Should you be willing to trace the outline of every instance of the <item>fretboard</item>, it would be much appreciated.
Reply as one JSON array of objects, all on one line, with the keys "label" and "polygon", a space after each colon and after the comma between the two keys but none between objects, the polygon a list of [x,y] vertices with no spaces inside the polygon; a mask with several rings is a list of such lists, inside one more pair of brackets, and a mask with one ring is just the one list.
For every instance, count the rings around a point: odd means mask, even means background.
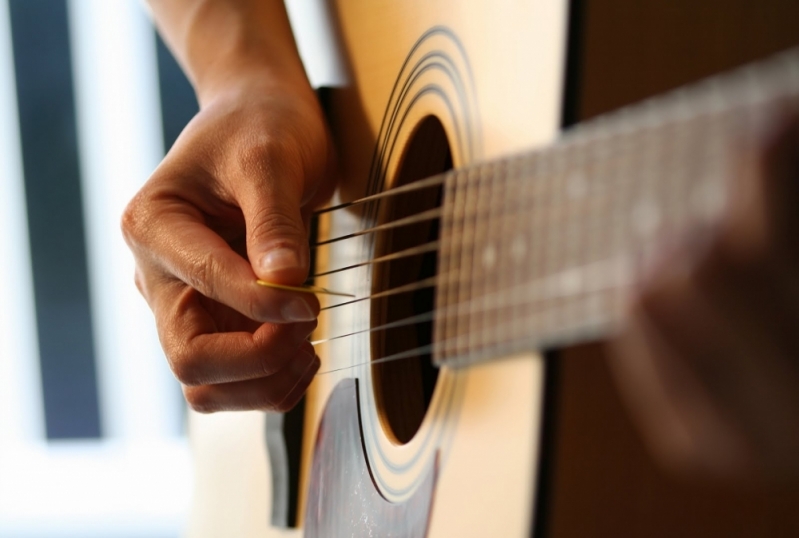
[{"label": "fretboard", "polygon": [[752,162],[765,130],[788,113],[799,111],[799,49],[610,114],[570,129],[551,147],[450,172],[445,183],[437,294],[435,359],[438,365],[463,366],[524,350],[541,349],[610,336],[623,325],[631,291],[642,271],[665,238],[678,239],[719,219],[728,199]]}]

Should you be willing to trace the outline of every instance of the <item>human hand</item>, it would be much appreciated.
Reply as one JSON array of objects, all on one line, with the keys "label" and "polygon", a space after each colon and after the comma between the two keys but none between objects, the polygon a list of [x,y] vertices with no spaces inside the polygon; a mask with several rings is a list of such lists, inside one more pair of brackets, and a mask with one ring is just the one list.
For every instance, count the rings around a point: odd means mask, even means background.
[{"label": "human hand", "polygon": [[308,84],[284,85],[255,74],[236,77],[235,82],[206,100],[159,167],[129,205],[123,217],[122,231],[136,259],[136,284],[154,313],[162,347],[191,407],[202,412],[241,409],[287,410],[297,403],[320,366],[307,337],[315,327],[320,305],[313,295],[258,287],[256,279],[291,285],[301,284],[307,276],[309,265],[307,226],[312,209],[333,191],[333,148],[318,104]]},{"label": "human hand", "polygon": [[709,231],[700,246],[695,240],[664,254],[640,287],[632,308],[632,324],[615,342],[612,361],[619,385],[654,452],[663,460],[683,470],[699,470],[729,477],[779,477],[799,473],[799,270],[799,117],[795,116],[783,125],[761,154],[749,160],[752,166],[742,166],[740,190],[718,227]]}]

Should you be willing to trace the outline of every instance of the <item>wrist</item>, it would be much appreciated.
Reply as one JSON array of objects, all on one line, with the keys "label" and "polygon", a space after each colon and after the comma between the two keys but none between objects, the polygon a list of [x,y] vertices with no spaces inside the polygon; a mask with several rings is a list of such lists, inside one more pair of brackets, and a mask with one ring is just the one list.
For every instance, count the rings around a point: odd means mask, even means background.
[{"label": "wrist", "polygon": [[243,56],[237,55],[218,65],[211,66],[193,81],[195,92],[201,109],[205,108],[213,102],[229,96],[257,92],[262,95],[275,94],[290,94],[315,100],[315,95],[312,90],[303,71],[284,70],[278,69],[274,64]]},{"label": "wrist", "polygon": [[279,0],[241,0],[221,2],[217,0],[150,0],[160,28],[191,82],[202,106],[232,88],[241,87],[241,81],[257,81],[261,84],[299,88],[308,86],[306,75],[295,44],[283,2]]}]

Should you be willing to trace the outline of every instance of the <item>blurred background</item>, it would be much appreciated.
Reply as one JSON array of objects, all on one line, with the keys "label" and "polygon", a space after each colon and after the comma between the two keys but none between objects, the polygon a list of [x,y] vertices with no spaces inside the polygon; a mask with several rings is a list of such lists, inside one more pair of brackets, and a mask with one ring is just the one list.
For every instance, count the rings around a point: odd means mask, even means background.
[{"label": "blurred background", "polygon": [[185,519],[192,485],[182,396],[161,353],[150,312],[133,285],[133,261],[119,233],[119,218],[126,203],[150,174],[197,108],[192,89],[151,26],[143,0],[0,0],[0,537],[177,537]]}]

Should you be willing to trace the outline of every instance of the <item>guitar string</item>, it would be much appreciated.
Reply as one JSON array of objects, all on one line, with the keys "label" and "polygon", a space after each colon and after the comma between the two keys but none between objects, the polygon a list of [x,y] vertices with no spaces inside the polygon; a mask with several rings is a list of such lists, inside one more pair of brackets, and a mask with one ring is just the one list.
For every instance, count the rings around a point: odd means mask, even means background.
[{"label": "guitar string", "polygon": [[415,256],[426,253],[437,251],[441,241],[436,240],[415,247],[411,247],[402,251],[397,252],[338,268],[313,274],[311,278],[326,276],[352,270],[369,265],[402,259]]},{"label": "guitar string", "polygon": [[[486,303],[492,297],[504,297],[511,293],[515,299],[511,303],[528,302],[527,294],[517,295],[514,289],[506,289],[492,294],[476,298],[394,322],[375,327],[336,336],[323,340],[313,342],[314,345],[345,338],[351,338],[358,334],[374,332],[432,320],[447,310],[467,310],[458,312],[458,316],[474,310],[483,315],[493,310],[510,306],[507,301],[486,308]],[[444,346],[454,341],[462,341],[463,335],[452,339],[405,351],[400,353],[361,363],[317,373],[319,375],[355,368],[362,365],[383,363],[410,358],[432,351],[437,346]],[[444,282],[448,279],[439,275],[420,283],[415,283],[375,295],[392,295],[411,291]],[[394,259],[420,254],[419,250],[430,251],[435,249],[439,242],[437,241],[428,245],[422,245],[420,249],[415,248],[388,256]],[[337,269],[327,273],[340,272],[387,260],[380,258]],[[323,310],[330,310],[372,298],[374,296],[366,296],[352,301],[348,301],[327,307]],[[472,247],[475,241],[463,241],[452,244],[459,250]],[[535,283],[527,282],[514,287],[518,290],[533,287]],[[456,228],[466,228],[473,227],[472,223],[467,224],[458,222]],[[551,212],[564,218],[564,211],[552,208]],[[553,275],[539,279],[543,281],[551,281]],[[476,217],[476,215],[465,215],[463,219]],[[543,185],[546,188],[552,188],[551,183]],[[541,313],[534,313],[525,317],[537,316]],[[500,218],[504,220],[508,215],[502,214]],[[570,295],[559,293],[560,297]],[[549,179],[560,174],[552,174]],[[544,300],[552,300],[553,297],[548,297]],[[573,294],[585,293],[584,290]],[[363,232],[368,233],[370,229]]]},{"label": "guitar string", "polygon": [[[522,305],[528,310],[508,322],[516,326],[548,315],[549,311],[540,305],[557,300],[572,299],[581,295],[586,297],[603,292],[620,291],[634,282],[634,272],[633,257],[628,253],[620,253],[590,263],[574,266],[506,288],[498,290],[389,323],[313,341],[312,346],[357,336],[435,320],[437,316],[443,316],[453,312],[457,318],[468,315],[483,316],[501,309],[505,310]],[[315,375],[323,375],[371,364],[377,364],[412,358],[452,344],[458,345],[469,339],[479,339],[484,349],[488,345],[500,347],[501,342],[492,342],[484,337],[486,333],[496,333],[497,326],[482,324],[477,331],[434,343],[376,359],[319,372]],[[437,283],[434,276],[418,287],[428,287]],[[401,291],[395,288],[398,293],[411,291],[414,286],[403,286]],[[354,301],[349,301],[334,306],[350,306]],[[362,297],[358,301],[366,300],[371,297]],[[333,309],[329,307],[324,310],[329,312]],[[588,271],[593,271],[593,279]]]},{"label": "guitar string", "polygon": [[405,194],[420,190],[431,188],[443,184],[448,174],[444,173],[411,183],[390,189],[349,202],[343,203],[333,206],[315,211],[313,215],[316,216],[345,209],[361,204],[378,200],[383,198],[392,197],[401,194]]},{"label": "guitar string", "polygon": [[[435,208],[405,218],[311,244],[311,248],[315,248],[381,231],[432,220],[441,217],[442,208]],[[502,212],[498,215],[489,207],[468,208],[464,215],[459,215],[460,219],[450,223],[447,229],[451,231],[460,231],[473,224],[465,222],[469,219],[475,219],[488,214],[495,214],[495,225],[504,225],[507,220],[518,219],[519,215],[529,215],[529,211],[520,211]],[[432,242],[430,246],[412,247],[404,251],[369,260],[359,262],[343,267],[314,274],[311,278],[333,274],[369,265],[435,250]],[[548,176],[537,182],[537,186],[526,186],[529,195],[553,194],[555,190],[551,184],[553,178],[557,179],[561,174],[548,174]],[[564,212],[563,207],[538,207],[534,219],[540,221],[546,220],[544,228],[564,219],[543,219],[542,216],[550,215],[563,216]],[[513,188],[513,183],[538,178],[523,174],[513,174],[502,177],[507,182],[499,187],[502,189]],[[600,205],[608,194],[601,190],[592,197],[584,196],[578,202]],[[473,236],[464,240],[452,243],[454,247],[461,248],[474,245]],[[402,193],[406,190],[401,187],[379,194],[380,198]],[[372,199],[375,197],[368,197],[362,200]]]},{"label": "guitar string", "polygon": [[310,245],[311,248],[316,248],[349,239],[377,232],[405,226],[436,219],[442,216],[442,208],[434,208],[413,215],[347,234],[317,242]]},{"label": "guitar string", "polygon": [[[515,182],[534,182],[534,184],[525,186],[527,196],[534,198],[545,195],[550,198],[559,194],[567,195],[568,186],[557,180],[565,178],[565,170],[550,171],[546,176],[539,176],[531,174],[515,174],[501,177],[502,183],[497,185],[497,189],[512,189]],[[443,206],[421,212],[395,220],[310,244],[310,248],[315,249],[350,239],[374,233],[411,225],[432,220],[443,217]],[[464,221],[452,222],[450,229],[460,230],[469,225],[464,223],[469,219],[475,219],[491,214],[502,221],[520,214],[529,214],[521,211],[511,214],[504,213],[496,214],[496,208],[482,205],[472,207],[463,208],[465,214],[457,216]],[[568,204],[588,202],[598,204],[610,195],[601,188],[597,188],[590,198],[587,192],[580,196],[566,196],[566,205],[560,205],[538,208],[538,214],[545,212],[549,213],[560,214],[568,208]],[[460,183],[456,186],[465,194],[469,190],[467,185]],[[600,187],[604,186],[599,183],[607,178],[602,177],[594,181]],[[397,194],[392,190],[386,192],[387,197]],[[591,189],[590,182],[586,188]]]},{"label": "guitar string", "polygon": [[[509,161],[520,162],[515,167],[518,173],[512,174],[502,174],[502,179],[508,183],[533,179],[533,158],[539,154],[541,150],[532,150],[527,153],[480,165],[455,170],[371,195],[349,202],[316,211],[314,217],[369,202],[431,188],[443,184],[449,175],[458,174],[458,188],[468,188],[470,183],[477,183],[484,178],[490,168],[509,168]],[[439,218],[443,208],[439,207],[394,221],[310,244],[310,248],[316,248],[379,231]],[[475,212],[471,212],[470,216],[480,216]],[[541,178],[550,181],[551,177]]]},{"label": "guitar string", "polygon": [[322,344],[341,339],[355,336],[361,334],[377,332],[394,328],[398,328],[414,324],[421,323],[434,320],[437,310],[432,310],[427,312],[409,317],[393,322],[377,326],[351,332],[315,341],[309,341],[313,345]]},{"label": "guitar string", "polygon": [[425,279],[372,294],[321,308],[320,312],[327,311],[361,302],[366,300],[391,296],[410,292],[432,287],[439,283],[436,275]]},{"label": "guitar string", "polygon": [[[658,116],[659,109],[673,109],[675,98],[685,111],[691,104],[696,104],[712,90],[716,101],[725,103],[724,110],[731,112],[751,110],[759,112],[777,99],[796,98],[799,91],[795,73],[799,70],[797,66],[797,49],[790,49],[780,55],[724,76],[720,79],[711,79],[712,85],[696,85],[679,93],[669,93],[659,98],[655,105],[647,101],[648,106],[638,105],[634,110],[628,109],[606,115],[584,123],[563,133],[561,138],[548,148],[533,150],[487,164],[488,166],[504,163],[531,162],[536,155],[553,153],[573,145],[585,146],[597,138],[624,134],[631,126],[640,131],[645,131],[647,124],[644,120]],[[316,211],[316,215],[332,212],[379,199],[430,187],[443,183],[451,171],[426,179]],[[697,117],[699,113],[695,112],[688,117],[676,117],[670,123],[677,126]],[[486,164],[478,164],[455,172],[470,176],[468,172]],[[745,85],[741,81],[741,75],[745,71],[749,76]],[[724,111],[720,110],[715,113],[719,115]]]},{"label": "guitar string", "polygon": [[[503,187],[507,188],[518,182],[527,182],[526,189],[534,195],[536,191],[550,191],[563,188],[560,181],[565,174],[567,168],[562,161],[563,154],[571,150],[586,150],[587,144],[583,141],[569,139],[564,142],[558,142],[546,149],[537,149],[493,161],[451,171],[409,184],[393,188],[349,202],[316,211],[313,215],[316,216],[365,203],[438,186],[445,182],[448,176],[457,175],[457,187],[463,192],[483,180],[487,175],[500,177],[504,183]],[[386,229],[408,225],[438,217],[437,212],[442,208],[436,208],[426,212],[348,234],[311,244],[311,248],[315,248]],[[467,209],[467,214],[463,217],[480,217],[487,209],[479,206]],[[620,150],[615,154],[601,159],[606,166],[610,161],[623,159],[627,152]],[[588,157],[583,159],[592,160],[590,151]],[[533,186],[528,183],[534,181]]]},{"label": "guitar string", "polygon": [[[537,207],[534,215],[530,219],[539,222],[539,228],[533,234],[541,238],[543,244],[548,230],[557,224],[571,221],[570,214],[575,207],[563,207],[544,204],[543,207]],[[409,257],[436,250],[442,244],[441,239],[395,253],[390,254],[377,258],[358,262],[350,265],[319,273],[313,276],[321,276],[349,271],[368,265]],[[500,212],[493,220],[493,227],[505,227],[507,220],[517,220],[521,214],[526,216],[530,214],[529,207],[522,212],[519,207],[513,206],[511,211]],[[460,241],[453,241],[449,254],[452,257],[465,249],[474,248],[475,244],[485,240],[473,233]],[[600,188],[592,197],[581,196],[574,200],[569,200],[574,203],[587,204],[602,206],[610,194],[610,189]],[[463,222],[458,221],[447,226],[445,231],[461,231],[465,229],[473,229],[475,224],[466,220],[478,218],[478,212],[465,211],[468,215],[462,215]],[[426,219],[429,215],[420,214],[422,218],[418,219],[411,215],[411,221],[417,222]],[[358,302],[370,298],[364,297],[351,302]],[[585,214],[586,208],[580,206],[581,214]],[[548,190],[552,190],[552,185],[543,185]],[[444,277],[439,275],[439,280],[443,281]],[[351,234],[342,238],[356,236]],[[373,230],[364,230],[364,234]],[[334,305],[327,308],[333,308],[340,305]],[[490,207],[484,211],[491,211]],[[558,191],[568,190],[562,188]]]},{"label": "guitar string", "polygon": [[[324,375],[354,369],[363,366],[381,364],[418,357],[451,347],[457,348],[468,345],[470,340],[480,342],[478,349],[484,353],[488,350],[509,349],[513,348],[514,344],[496,339],[488,340],[484,339],[486,334],[496,336],[496,327],[484,326],[466,334],[461,334],[447,339],[375,359],[317,372],[315,376]],[[545,317],[548,313],[539,311],[525,314],[512,320],[515,325],[531,325],[536,319]],[[535,349],[536,338],[528,331],[523,336],[524,341],[529,341],[531,351]],[[544,333],[538,338],[538,342],[552,342],[553,338]],[[561,328],[561,333],[567,334],[577,332],[580,328],[565,330]],[[453,356],[444,360],[454,361]],[[603,326],[601,322],[595,325]]]},{"label": "guitar string", "polygon": [[[391,197],[436,186],[445,182],[448,174],[458,174],[457,187],[466,195],[473,183],[477,183],[488,174],[499,176],[503,183],[499,184],[499,188],[512,188],[514,183],[526,182],[527,195],[535,197],[537,192],[552,195],[559,193],[566,194],[569,186],[563,184],[569,170],[575,171],[562,162],[563,155],[572,150],[586,150],[586,142],[567,141],[566,143],[557,143],[546,150],[532,150],[527,153],[480,165],[448,172],[444,174],[392,189],[357,200],[318,211],[315,216],[375,200]],[[441,217],[442,208],[439,207],[394,221],[311,244],[311,248],[316,248],[364,235],[417,223]],[[625,161],[630,152],[620,148],[616,153],[599,159],[606,174],[615,161]],[[476,218],[492,212],[492,207],[477,206],[466,208],[462,219]],[[592,198],[585,196],[578,197],[580,201],[591,200],[601,202],[598,198],[604,195],[601,182],[608,178],[602,177],[595,181],[599,187]],[[546,208],[551,212],[557,213],[563,211],[563,206]],[[588,158],[583,155],[582,160],[593,161],[595,157],[588,151]],[[457,229],[463,228],[463,223],[457,222],[452,224]],[[567,203],[572,202],[572,197],[567,196]],[[620,132],[618,139],[625,138]],[[587,163],[583,163],[583,168],[587,167]],[[586,187],[591,188],[590,182]]]},{"label": "guitar string", "polygon": [[[441,244],[441,240],[435,240],[394,253],[315,274],[314,277],[323,276],[350,271],[369,265],[390,261],[398,260],[436,251]],[[427,280],[418,284],[415,288],[408,285],[400,289],[385,290],[379,294],[362,297],[342,303],[326,306],[321,310],[327,310],[373,298],[429,287],[431,282],[440,284],[455,283],[452,276],[457,277],[461,273],[457,270],[448,275],[437,274],[437,281]],[[449,254],[452,258],[465,249],[473,249],[474,245],[467,242],[455,242]],[[539,227],[539,233],[543,233],[556,223],[554,219],[550,219]],[[568,214],[558,210],[553,211],[560,220],[569,220]],[[499,220],[514,219],[515,214],[505,213]],[[603,201],[601,196],[590,202],[599,204]],[[464,223],[459,228],[471,228],[474,226]],[[494,224],[500,226],[502,222]],[[456,227],[450,227],[450,231]]]},{"label": "guitar string", "polygon": [[[399,357],[393,356],[390,356],[367,362],[360,364],[373,364],[377,362],[388,362],[391,360],[399,360]],[[318,375],[329,373],[333,371],[338,371],[346,369],[353,368],[359,366],[358,364],[354,365],[351,365],[345,368],[341,368],[324,372],[320,372]],[[419,350],[416,350],[416,354],[424,351],[418,351],[430,346],[425,346],[425,348],[419,348]],[[435,345],[441,345],[444,343],[442,342]],[[406,354],[410,352],[402,352]],[[541,315],[537,313],[536,315]],[[414,351],[413,349],[409,351]]]},{"label": "guitar string", "polygon": [[[529,281],[519,283],[513,286],[438,308],[386,324],[355,331],[311,342],[314,345],[321,344],[366,333],[371,333],[434,320],[436,316],[446,315],[452,312],[459,316],[469,314],[484,315],[495,310],[523,305],[533,308],[544,303],[559,299],[567,299],[579,296],[621,289],[630,286],[633,281],[632,272],[630,266],[618,260],[625,258],[616,256]],[[596,270],[604,265],[605,274],[614,267],[620,270],[613,273],[613,277],[604,282],[597,278],[592,286],[585,286],[580,289],[571,289],[573,284],[557,286],[559,282],[573,281],[569,276],[576,271]]]},{"label": "guitar string", "polygon": [[[348,370],[368,365],[380,364],[417,357],[421,355],[432,353],[440,349],[446,350],[449,346],[459,347],[472,341],[476,340],[480,342],[480,348],[484,351],[489,349],[509,348],[513,345],[503,341],[485,339],[486,334],[496,336],[497,327],[484,325],[476,330],[447,339],[375,359],[361,362],[343,367],[332,368],[321,372],[317,372],[317,376]],[[550,314],[544,310],[534,310],[515,317],[511,322],[516,326],[532,326],[534,321],[538,318],[545,318]],[[417,318],[428,318],[433,321],[439,309],[430,312],[387,325],[398,326],[402,322],[409,324],[417,322]],[[457,307],[471,302],[468,306],[472,307],[477,300],[469,300],[449,307]],[[390,328],[386,326],[382,326],[353,333],[368,332]],[[494,305],[493,309],[504,308],[515,305],[507,303]],[[621,289],[622,285],[605,287],[606,290]],[[538,341],[546,341],[547,336],[544,331]],[[560,294],[560,298],[576,295],[576,293]],[[483,309],[477,312],[483,315],[490,309]],[[312,342],[314,344],[327,342],[334,339]],[[593,324],[599,326],[608,323],[600,321]],[[536,340],[528,336],[528,340],[532,343]],[[518,299],[516,303],[527,302]],[[561,325],[561,332],[567,333]],[[594,289],[595,293],[602,289]],[[578,329],[570,329],[572,333]],[[591,327],[589,322],[587,327]],[[351,335],[341,335],[345,337]]]}]

